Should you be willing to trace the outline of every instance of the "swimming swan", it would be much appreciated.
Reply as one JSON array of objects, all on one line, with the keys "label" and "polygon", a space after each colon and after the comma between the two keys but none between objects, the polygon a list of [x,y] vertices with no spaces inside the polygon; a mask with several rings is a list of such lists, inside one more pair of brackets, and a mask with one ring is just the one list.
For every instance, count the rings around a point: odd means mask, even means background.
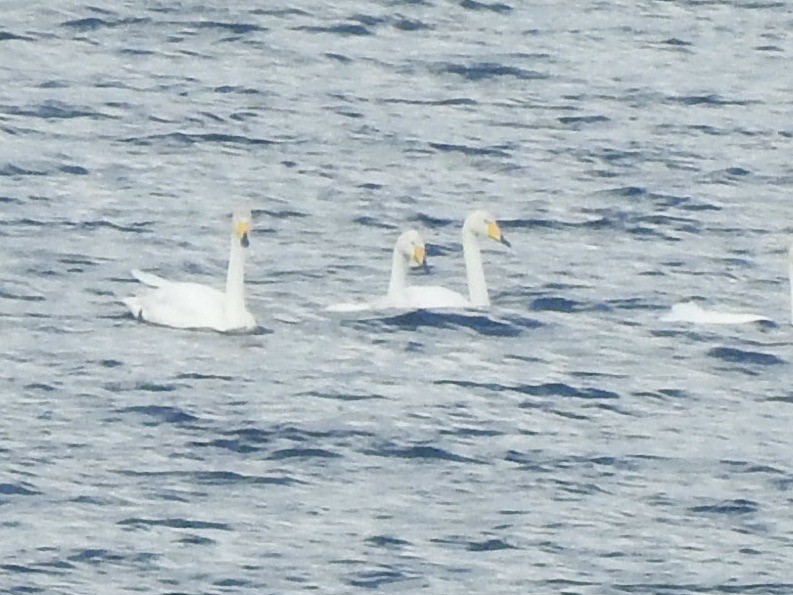
[{"label": "swimming swan", "polygon": [[149,273],[137,270],[132,271],[133,276],[143,284],[154,287],[139,295],[126,298],[122,301],[136,318],[156,324],[178,328],[208,328],[223,332],[234,330],[250,330],[256,326],[255,320],[245,306],[244,287],[244,267],[251,226],[251,215],[249,210],[237,210],[234,214],[225,292],[199,283],[170,281]]},{"label": "swimming swan", "polygon": [[489,238],[510,247],[510,243],[503,237],[501,230],[494,216],[489,212],[482,210],[477,210],[468,215],[462,229],[462,239],[468,289],[468,297],[443,287],[435,286],[415,287],[414,298],[424,308],[474,308],[488,307],[490,303],[484,272],[479,242],[479,238]]},{"label": "swimming swan", "polygon": [[[770,321],[768,317],[756,314],[749,314],[717,311],[704,309],[694,302],[684,302],[673,305],[670,311],[661,317],[661,321],[686,322],[700,324],[742,324],[755,322]],[[793,324],[793,246],[788,251],[788,277],[790,294],[791,324]]]},{"label": "swimming swan", "polygon": [[425,244],[419,233],[413,229],[404,232],[398,237],[393,250],[390,280],[386,296],[369,303],[361,303],[341,304],[330,306],[328,310],[340,312],[348,312],[373,309],[396,308],[417,308],[421,307],[416,301],[415,291],[420,288],[408,285],[407,280],[408,271],[411,265],[426,267],[426,259]]}]

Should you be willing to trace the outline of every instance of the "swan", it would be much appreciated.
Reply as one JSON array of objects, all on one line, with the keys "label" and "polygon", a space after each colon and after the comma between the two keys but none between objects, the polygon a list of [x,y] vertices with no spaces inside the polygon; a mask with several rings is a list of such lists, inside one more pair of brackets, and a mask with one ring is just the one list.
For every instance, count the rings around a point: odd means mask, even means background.
[{"label": "swan", "polygon": [[426,286],[414,287],[413,298],[423,308],[482,308],[490,306],[490,301],[485,278],[479,242],[480,238],[488,238],[510,247],[510,243],[505,239],[495,218],[490,212],[483,210],[476,210],[468,215],[464,222],[462,229],[462,241],[468,288],[468,293],[467,297],[455,291],[439,286]]},{"label": "swan", "polygon": [[771,320],[764,316],[754,314],[736,313],[704,309],[694,302],[683,302],[673,305],[669,312],[662,316],[661,320],[668,322],[685,322],[697,324],[741,324]]},{"label": "swan", "polygon": [[425,243],[418,232],[414,230],[409,230],[402,233],[397,239],[392,254],[392,264],[389,284],[386,296],[369,303],[361,303],[341,304],[330,306],[328,310],[340,312],[348,312],[373,309],[398,308],[418,308],[422,306],[416,302],[416,290],[421,288],[408,285],[407,280],[408,271],[411,265],[427,268]]},{"label": "swan", "polygon": [[225,292],[199,283],[170,281],[153,274],[133,269],[132,274],[137,280],[151,288],[138,295],[128,297],[122,300],[133,315],[140,320],[176,328],[207,328],[219,331],[248,330],[255,328],[256,322],[245,306],[244,285],[244,267],[251,228],[251,212],[246,209],[237,209],[233,214],[230,253],[227,272]]}]

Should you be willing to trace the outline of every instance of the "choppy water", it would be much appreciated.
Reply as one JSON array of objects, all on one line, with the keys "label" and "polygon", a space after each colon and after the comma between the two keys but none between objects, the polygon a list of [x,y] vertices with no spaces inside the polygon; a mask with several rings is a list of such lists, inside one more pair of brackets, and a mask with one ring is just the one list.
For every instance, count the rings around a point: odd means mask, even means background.
[{"label": "choppy water", "polygon": [[[793,101],[793,9],[789,3],[765,1],[517,2],[443,1],[233,3],[227,8],[173,0],[118,4],[4,2],[0,7],[0,354],[0,558],[2,591],[22,593],[387,591],[447,593],[788,593],[793,591],[793,391],[785,252],[791,240]],[[140,325],[118,301],[137,288],[128,270],[142,267],[170,277],[223,283],[229,213],[238,198],[251,201],[256,226],[248,268],[249,306],[262,325],[259,333],[237,337]],[[497,213],[514,248],[489,247],[484,255],[494,308],[470,315],[428,312],[336,315],[324,307],[385,292],[392,243],[401,228],[419,227],[430,243],[431,276],[413,280],[464,288],[459,227],[467,211],[482,205]],[[693,298],[704,306],[765,314],[775,323],[708,327],[660,321],[671,304]]]}]

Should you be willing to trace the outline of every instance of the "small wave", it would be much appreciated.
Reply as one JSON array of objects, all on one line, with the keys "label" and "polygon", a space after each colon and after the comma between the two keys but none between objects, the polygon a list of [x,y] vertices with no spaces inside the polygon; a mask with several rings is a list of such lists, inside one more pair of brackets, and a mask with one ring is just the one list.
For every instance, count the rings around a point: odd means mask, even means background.
[{"label": "small wave", "polygon": [[517,549],[516,547],[501,539],[489,539],[484,541],[474,541],[466,543],[466,549],[475,552],[480,552],[495,551],[509,549]]},{"label": "small wave", "polygon": [[134,528],[163,527],[178,529],[203,529],[229,531],[234,530],[231,526],[225,523],[221,523],[178,518],[152,519],[133,517],[116,522],[121,526],[130,526]]},{"label": "small wave", "polygon": [[[117,410],[117,414],[134,413],[149,417],[156,421],[145,425],[157,425],[165,423],[178,425],[192,423],[198,421],[198,418],[176,407],[157,405],[151,405],[149,406],[133,406]],[[155,392],[160,392],[160,388],[154,388]]]},{"label": "small wave", "polygon": [[707,355],[716,359],[731,363],[736,363],[767,366],[772,365],[776,365],[785,363],[785,361],[774,355],[767,353],[748,351],[735,348],[723,347],[716,347],[708,350]]},{"label": "small wave", "polygon": [[474,0],[460,0],[460,6],[465,9],[475,11],[485,11],[494,12],[500,14],[507,14],[512,12],[513,8],[506,4],[498,2],[490,3],[482,2]]},{"label": "small wave", "polygon": [[443,152],[458,152],[468,156],[484,156],[509,157],[510,153],[500,147],[492,148],[473,147],[462,145],[429,142],[429,146],[436,150]]},{"label": "small wave", "polygon": [[322,448],[288,448],[277,450],[271,453],[268,458],[272,460],[278,460],[298,458],[304,459],[309,458],[320,458],[324,459],[337,458],[341,458],[342,455]]},{"label": "small wave", "polygon": [[345,320],[340,324],[361,330],[383,329],[396,330],[408,330],[415,331],[423,327],[431,327],[447,329],[462,328],[467,328],[479,334],[487,336],[514,337],[520,336],[524,331],[525,326],[502,321],[487,316],[483,314],[467,314],[448,312],[437,310],[416,310],[394,316],[364,320]]},{"label": "small wave", "polygon": [[470,81],[476,82],[499,78],[508,77],[514,78],[520,80],[540,80],[548,78],[548,75],[533,71],[496,63],[485,62],[468,65],[449,63],[442,64],[433,68],[440,73],[451,74],[460,76]]},{"label": "small wave", "polygon": [[41,492],[22,484],[0,483],[0,495],[8,495],[29,496],[40,495]]},{"label": "small wave", "polygon": [[403,447],[388,445],[367,452],[367,454],[383,457],[394,457],[408,459],[416,459],[444,461],[462,463],[472,463],[479,462],[474,459],[455,454],[447,450],[438,447],[427,445],[418,445]]},{"label": "small wave", "polygon": [[751,500],[739,499],[721,501],[715,504],[695,506],[688,509],[690,513],[699,514],[710,514],[739,515],[751,514],[757,512],[760,508],[759,504]]},{"label": "small wave", "polygon": [[215,133],[191,134],[177,132],[173,133],[153,135],[141,137],[130,137],[123,139],[123,142],[129,143],[141,146],[164,145],[172,145],[187,146],[204,143],[215,143],[235,145],[266,146],[275,144],[275,142],[267,139],[246,137],[246,136]]},{"label": "small wave", "polygon": [[355,23],[344,23],[330,26],[302,26],[296,27],[292,30],[311,32],[309,33],[317,33],[338,35],[343,37],[356,36],[369,36],[374,35],[373,31],[364,25]]}]

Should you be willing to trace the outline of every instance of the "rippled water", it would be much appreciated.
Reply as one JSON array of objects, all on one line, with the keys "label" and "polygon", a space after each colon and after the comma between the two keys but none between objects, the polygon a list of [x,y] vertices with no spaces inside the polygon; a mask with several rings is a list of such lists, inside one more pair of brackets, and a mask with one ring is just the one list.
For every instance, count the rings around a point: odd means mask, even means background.
[{"label": "rippled water", "polygon": [[[793,7],[771,1],[510,2],[383,0],[376,2],[206,5],[196,2],[2,4],[0,26],[0,340],[3,411],[0,423],[0,588],[17,593],[389,591],[447,593],[787,593],[793,591],[791,326],[785,255],[791,236],[793,101]],[[118,300],[138,289],[128,270],[141,267],[169,277],[223,283],[229,212],[243,198],[254,208],[255,228],[247,270],[249,305],[262,327],[250,336],[178,331],[135,322]],[[431,274],[412,281],[464,288],[459,228],[467,212],[479,206],[497,213],[514,248],[488,247],[484,256],[494,306],[487,312],[328,313],[326,305],[381,295],[386,290],[391,245],[401,229],[418,226],[430,244]],[[660,320],[673,304],[691,299],[706,307],[760,313],[774,322],[739,326],[697,326]]]}]

